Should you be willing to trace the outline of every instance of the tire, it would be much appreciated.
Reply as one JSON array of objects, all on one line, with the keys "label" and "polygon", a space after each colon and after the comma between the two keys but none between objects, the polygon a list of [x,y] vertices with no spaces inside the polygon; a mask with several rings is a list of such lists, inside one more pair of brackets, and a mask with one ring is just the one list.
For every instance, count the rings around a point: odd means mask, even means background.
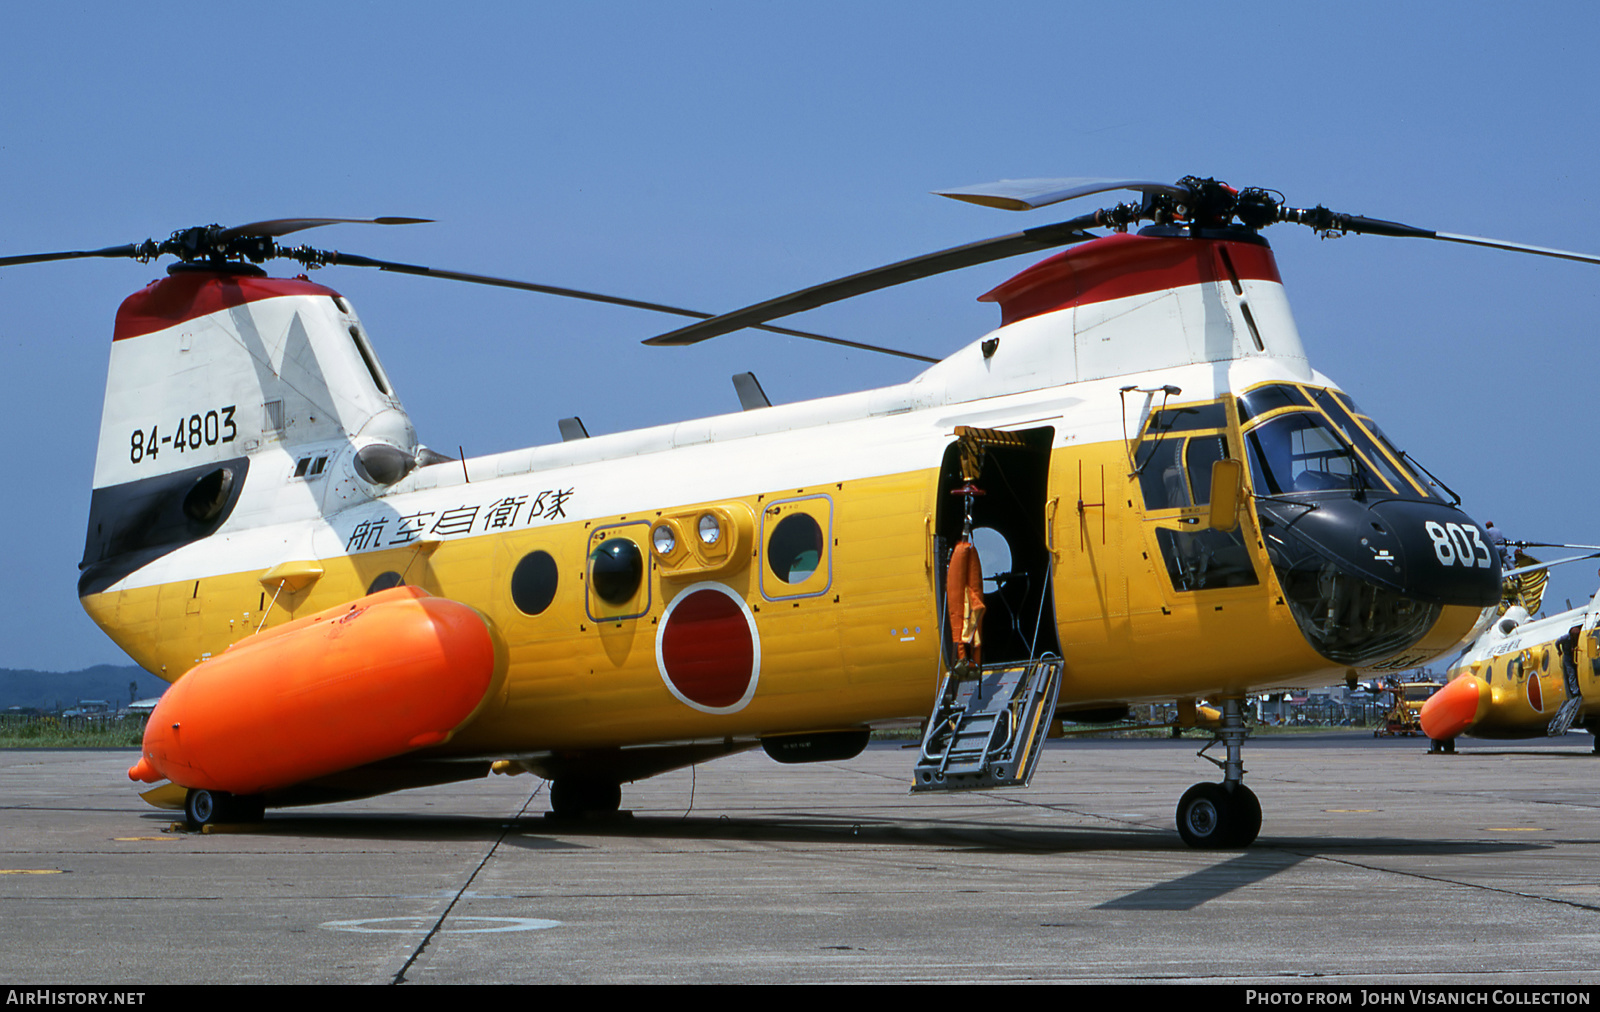
[{"label": "tire", "polygon": [[184,810],[186,822],[190,829],[198,829],[218,822],[225,804],[226,796],[223,792],[218,792],[205,789],[191,788],[186,793]]},{"label": "tire", "polygon": [[1233,807],[1232,818],[1227,841],[1224,846],[1232,848],[1244,848],[1253,843],[1259,834],[1262,816],[1261,808],[1258,798],[1242,781],[1233,788],[1231,802]]},{"label": "tire", "polygon": [[552,813],[561,818],[575,818],[613,814],[620,808],[621,796],[620,784],[602,780],[574,778],[560,778],[552,782],[549,796]]},{"label": "tire", "polygon": [[1199,783],[1188,789],[1178,803],[1176,817],[1178,832],[1188,846],[1198,849],[1215,849],[1225,846],[1226,828],[1231,823],[1232,799],[1224,787],[1216,783]]},{"label": "tire", "polygon": [[1258,835],[1261,823],[1261,810],[1259,801],[1253,791],[1241,783],[1231,789],[1224,783],[1202,783],[1192,786],[1180,799],[1177,810],[1177,829],[1186,844],[1197,849],[1221,849],[1242,848],[1252,844]]},{"label": "tire", "polygon": [[260,795],[236,796],[227,792],[205,789],[193,788],[188,790],[185,799],[185,818],[189,828],[197,830],[209,825],[239,822],[261,822],[265,817],[265,801]]}]

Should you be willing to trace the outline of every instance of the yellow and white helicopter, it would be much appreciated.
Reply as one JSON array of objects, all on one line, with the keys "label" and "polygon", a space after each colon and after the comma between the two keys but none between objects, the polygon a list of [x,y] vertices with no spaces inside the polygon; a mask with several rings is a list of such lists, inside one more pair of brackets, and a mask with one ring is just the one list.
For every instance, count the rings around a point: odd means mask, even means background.
[{"label": "yellow and white helicopter", "polygon": [[[1420,715],[1422,728],[1432,741],[1431,751],[1453,753],[1457,736],[1491,739],[1519,739],[1562,736],[1573,726],[1583,727],[1595,735],[1595,751],[1600,754],[1600,591],[1586,605],[1534,620],[1540,602],[1536,591],[1531,599],[1511,600],[1451,665],[1448,682],[1423,705]],[[1510,578],[1527,574],[1538,577],[1552,565],[1595,558],[1598,552],[1546,564],[1532,564],[1507,571]],[[1577,544],[1546,547],[1594,548]]]},{"label": "yellow and white helicopter", "polygon": [[1307,362],[1263,228],[1284,220],[1321,230],[1440,239],[1598,262],[1594,257],[1425,230],[1326,210],[1288,208],[1277,194],[1188,176],[1174,184],[1134,180],[1030,180],[950,191],[947,196],[1016,210],[1122,189],[1138,200],[866,272],[677,330],[646,343],[685,344],[919,277],[1015,255],[1071,245],[992,290],[1002,324],[900,386],[771,407],[752,378],[736,378],[746,411],[592,439],[570,418],[561,443],[470,459],[449,458],[422,445],[350,302],[304,277],[271,278],[254,265],[277,256],[312,266],[352,265],[589,298],[707,318],[679,308],[277,243],[283,234],[349,219],[301,219],[182,230],[167,241],[0,259],[0,266],[79,257],[178,257],[167,276],[128,298],[117,313],[79,592],[86,611],[139,664],[172,681],[129,777],[158,786],[146,798],[184,807],[190,823],[260,817],[265,807],[331,800],[505,772],[547,776],[557,813],[616,810],[623,783],[760,744],[784,763],[853,756],[875,726],[925,721],[922,751],[908,778],[916,791],[1025,785],[1052,719],[1114,719],[1134,701],[1220,702],[1223,781],[1197,784],[1178,802],[1178,831],[1194,847],[1247,846],[1260,831],[1261,805],[1243,782],[1243,695],[1414,667],[1455,648],[1499,597],[1501,567],[1482,530],[1340,389]]}]

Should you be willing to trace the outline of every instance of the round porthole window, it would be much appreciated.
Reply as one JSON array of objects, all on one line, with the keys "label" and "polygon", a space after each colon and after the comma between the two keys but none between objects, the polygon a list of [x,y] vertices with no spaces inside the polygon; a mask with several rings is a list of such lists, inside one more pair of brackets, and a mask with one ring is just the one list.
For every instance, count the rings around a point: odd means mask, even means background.
[{"label": "round porthole window", "polygon": [[558,573],[556,564],[551,555],[541,550],[529,553],[520,560],[513,572],[511,580],[511,593],[515,604],[520,611],[530,616],[542,613],[552,603],[558,584]]},{"label": "round porthole window", "polygon": [[782,519],[773,529],[767,545],[768,564],[773,574],[785,583],[794,584],[802,582],[813,574],[820,567],[824,543],[823,532],[815,519],[808,514],[796,512]]},{"label": "round porthole window", "polygon": [[400,573],[392,571],[386,571],[377,576],[368,587],[367,591],[368,595],[385,590],[404,585],[404,581]]},{"label": "round porthole window", "polygon": [[997,589],[998,583],[996,576],[1009,574],[1012,568],[1012,555],[1009,542],[996,528],[980,527],[973,530],[971,542],[978,552],[984,572],[985,593]]},{"label": "round porthole window", "polygon": [[643,576],[643,558],[638,546],[630,539],[619,537],[606,539],[590,554],[591,584],[597,596],[608,603],[615,605],[625,604],[635,596]]}]

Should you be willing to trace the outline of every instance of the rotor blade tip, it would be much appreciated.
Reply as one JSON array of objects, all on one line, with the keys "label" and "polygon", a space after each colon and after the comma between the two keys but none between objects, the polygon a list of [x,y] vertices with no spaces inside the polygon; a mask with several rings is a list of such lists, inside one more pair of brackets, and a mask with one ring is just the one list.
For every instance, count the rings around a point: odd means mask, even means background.
[{"label": "rotor blade tip", "polygon": [[936,195],[977,205],[1006,210],[1020,211],[1031,210],[1031,205],[1024,201],[1006,197],[982,194],[934,191]]}]

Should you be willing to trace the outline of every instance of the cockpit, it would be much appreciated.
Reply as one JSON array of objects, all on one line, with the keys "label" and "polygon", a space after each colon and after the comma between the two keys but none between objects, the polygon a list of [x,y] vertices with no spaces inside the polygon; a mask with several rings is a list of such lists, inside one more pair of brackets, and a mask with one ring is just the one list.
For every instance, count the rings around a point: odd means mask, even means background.
[{"label": "cockpit", "polygon": [[[1499,600],[1499,561],[1487,547],[1482,529],[1456,507],[1455,499],[1394,446],[1374,421],[1343,392],[1315,385],[1277,382],[1249,388],[1233,400],[1161,408],[1151,412],[1131,460],[1174,592],[1188,593],[1254,585],[1265,579],[1255,553],[1262,547],[1295,620],[1310,644],[1326,658],[1351,667],[1366,667],[1395,657],[1429,635],[1448,606],[1479,609]],[[1213,466],[1241,454],[1248,469],[1251,497],[1260,531],[1259,547],[1244,529],[1223,530],[1203,522],[1200,509],[1211,500]]]},{"label": "cockpit", "polygon": [[1277,383],[1246,390],[1236,401],[1264,546],[1292,612],[1304,635],[1323,656],[1353,667],[1367,666],[1409,647],[1432,630],[1446,606],[1485,607],[1499,599],[1499,563],[1486,548],[1477,552],[1483,531],[1431,482],[1421,478],[1368,415],[1342,392],[1317,386]]},{"label": "cockpit", "polygon": [[1403,455],[1395,449],[1375,423],[1341,392],[1324,388],[1274,384],[1255,388],[1239,398],[1238,403],[1255,489],[1258,495],[1290,495],[1338,490],[1415,499],[1440,499],[1438,491],[1407,470]]}]

